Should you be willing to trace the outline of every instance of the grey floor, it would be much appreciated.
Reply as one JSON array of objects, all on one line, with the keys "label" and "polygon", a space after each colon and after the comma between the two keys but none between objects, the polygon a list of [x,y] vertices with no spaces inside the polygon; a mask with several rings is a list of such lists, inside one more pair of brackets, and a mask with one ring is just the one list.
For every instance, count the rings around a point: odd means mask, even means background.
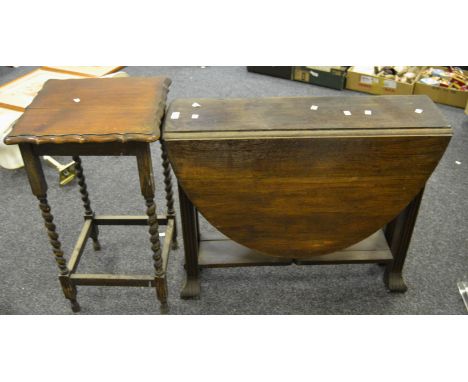
[{"label": "grey floor", "polygon": [[[466,197],[468,186],[468,118],[461,109],[440,105],[440,109],[453,126],[454,136],[444,157],[428,183],[410,248],[404,274],[409,288],[406,294],[389,294],[382,283],[382,269],[377,265],[306,266],[238,268],[234,269],[205,269],[202,273],[202,294],[200,300],[185,301],[178,298],[184,278],[183,265],[183,247],[171,253],[168,275],[170,308],[172,314],[462,314],[466,312],[455,282],[468,278],[468,204]],[[36,200],[31,194],[24,170],[11,171],[0,168],[0,314],[71,314],[68,302],[64,299],[56,277],[56,269]],[[173,80],[169,97],[240,97],[321,95],[360,96],[357,92],[335,90],[249,73],[242,67],[129,67],[125,70],[132,76],[167,75]],[[108,158],[84,157],[83,164],[94,209],[100,214],[145,214],[144,203],[139,191],[135,160],[131,158]],[[153,270],[146,227],[102,227],[100,236],[103,250],[96,253],[87,245],[79,271],[94,273],[109,272],[145,274]],[[79,299],[83,314],[159,314],[158,306],[152,288],[79,287]],[[45,171],[49,187],[49,198],[64,250],[69,254],[77,237],[82,221],[82,208],[76,183],[59,189],[55,171],[46,167]],[[0,68],[0,84],[9,81],[32,68]],[[152,152],[156,177],[161,180],[159,144],[154,143]],[[160,186],[157,201],[160,207],[165,203]],[[212,228],[204,221],[202,229]],[[64,162],[70,158],[58,158]]]}]

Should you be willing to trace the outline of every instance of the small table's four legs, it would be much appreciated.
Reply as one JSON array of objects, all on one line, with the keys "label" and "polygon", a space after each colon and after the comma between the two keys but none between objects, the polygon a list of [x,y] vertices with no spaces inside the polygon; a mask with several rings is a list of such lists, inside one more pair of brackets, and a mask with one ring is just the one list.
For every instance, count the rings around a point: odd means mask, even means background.
[{"label": "small table's four legs", "polygon": [[156,211],[156,205],[154,201],[155,189],[150,147],[149,144],[144,144],[136,155],[140,181],[141,191],[145,199],[147,210],[150,238],[152,245],[153,256],[155,272],[155,283],[158,300],[160,301],[162,313],[167,313],[168,309],[167,300],[167,282],[161,254],[162,252],[159,236],[159,228]]},{"label": "small table's four legs", "polygon": [[[75,163],[75,172],[78,182],[85,212],[85,217],[93,219],[94,213],[91,208],[89,197],[87,190],[86,180],[84,175],[80,156],[72,156]],[[93,224],[90,236],[93,241],[93,248],[97,251],[101,249],[101,246],[98,239],[99,233],[97,224]]]},{"label": "small table's four legs", "polygon": [[199,231],[198,224],[198,213],[184,191],[180,184],[178,186],[181,218],[185,257],[186,282],[181,293],[181,298],[183,299],[198,298],[200,293],[199,269],[198,262]]},{"label": "small table's four legs", "polygon": [[391,222],[387,226],[385,230],[386,238],[394,258],[392,262],[387,265],[385,272],[385,282],[389,290],[393,292],[405,292],[407,288],[402,275],[403,268],[410,242],[424,190],[424,187],[402,212]]},{"label": "small table's four legs", "polygon": [[177,227],[175,219],[175,214],[173,192],[171,172],[171,169],[166,148],[164,143],[161,139],[161,154],[163,170],[166,198],[167,211],[166,212],[167,216],[174,217],[174,229],[173,234],[172,249],[177,249],[178,246],[177,241]]},{"label": "small table's four legs", "polygon": [[25,167],[33,194],[38,198],[39,204],[48,234],[50,243],[52,245],[55,258],[60,273],[59,278],[65,297],[70,300],[73,313],[81,310],[76,298],[77,294],[76,288],[72,283],[69,278],[70,273],[66,263],[59,239],[55,224],[53,222],[53,216],[47,200],[47,186],[39,156],[35,155],[30,144],[21,144],[20,147]]}]

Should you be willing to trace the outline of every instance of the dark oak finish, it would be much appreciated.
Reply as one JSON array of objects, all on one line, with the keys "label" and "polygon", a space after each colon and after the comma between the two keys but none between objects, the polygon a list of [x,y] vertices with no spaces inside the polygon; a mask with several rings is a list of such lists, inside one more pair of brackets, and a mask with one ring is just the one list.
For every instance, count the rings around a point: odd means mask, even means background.
[{"label": "dark oak finish", "polygon": [[[422,188],[439,161],[450,139],[451,130],[447,127],[435,105],[426,97],[411,97],[338,97],[286,99],[282,105],[281,99],[253,100],[197,100],[202,106],[196,109],[199,119],[182,117],[190,112],[192,100],[176,100],[169,109],[168,116],[174,111],[180,111],[181,117],[176,120],[166,119],[164,137],[175,173],[189,198],[211,224],[232,239],[248,247],[273,256],[302,258],[338,251],[364,239],[379,229],[400,212]],[[362,114],[347,117],[330,112],[330,118],[326,119],[328,110],[337,110],[342,113],[343,104],[357,114],[360,109]],[[287,135],[277,137],[279,130],[269,131],[270,124]],[[322,105],[317,112],[309,109],[312,104]],[[364,116],[364,110],[372,109],[372,116]],[[425,110],[421,115],[413,111],[419,107]],[[207,128],[212,128],[220,134],[216,137]],[[241,126],[249,126],[251,130],[245,133]],[[320,117],[313,117],[321,111]]]},{"label": "dark oak finish", "polygon": [[389,263],[393,261],[392,254],[387,244],[383,231],[379,231],[370,236],[366,239],[341,251],[319,256],[314,256],[309,259],[288,259],[269,256],[241,245],[231,240],[219,233],[205,237],[202,234],[199,248],[198,261],[200,268],[221,268],[225,267],[277,265],[289,265],[293,263],[300,265],[338,264],[369,263]]},{"label": "dark oak finish", "polygon": [[60,80],[49,80],[23,114],[15,124],[13,130],[5,140],[6,144],[29,143],[39,144],[50,143],[78,143],[127,142],[131,141],[146,142],[153,142],[160,138],[159,123],[164,113],[166,97],[171,80],[163,77],[137,78],[129,77],[103,79],[99,78]]},{"label": "dark oak finish", "polygon": [[184,299],[198,297],[200,292],[198,255],[199,239],[199,227],[197,223],[197,215],[198,213],[192,203],[188,198],[180,184],[178,185],[179,194],[179,199],[181,219],[183,240],[184,244],[185,266],[187,278],[180,297]]},{"label": "dark oak finish", "polygon": [[47,185],[39,157],[34,155],[31,145],[27,144],[21,144],[20,148],[25,167],[33,194],[39,199],[39,205],[52,248],[57,265],[59,269],[59,280],[61,284],[64,295],[70,301],[73,312],[77,312],[81,309],[76,298],[77,293],[76,288],[70,280],[69,276],[70,272],[68,269],[55,224],[53,222],[53,216],[47,200]]},{"label": "dark oak finish", "polygon": [[[38,96],[31,104],[4,141],[9,144],[19,143],[32,191],[38,199],[60,274],[59,279],[66,298],[70,300],[74,313],[80,310],[76,297],[76,285],[135,286],[155,287],[163,314],[168,311],[166,272],[170,248],[175,242],[175,220],[170,169],[167,159],[163,165],[168,212],[163,215],[156,215],[155,188],[149,143],[159,139],[160,133],[159,127],[164,111],[167,92],[170,80],[166,78],[117,78],[112,79],[85,79],[81,82],[72,80],[48,81]],[[136,157],[141,189],[147,208],[147,216],[96,216],[91,206],[81,159],[85,155],[126,155]],[[77,269],[86,244],[89,238],[93,239],[94,250],[100,250],[98,225],[148,225],[155,272],[153,276],[97,274],[77,274]],[[40,160],[40,155],[71,155],[76,163],[76,175],[85,213],[83,227],[67,265],[46,196],[47,187]],[[160,240],[159,225],[165,225],[165,237],[162,246]]]},{"label": "dark oak finish", "polygon": [[156,205],[154,201],[155,188],[150,150],[149,145],[145,145],[137,155],[137,160],[140,182],[141,191],[146,203],[147,210],[150,239],[152,246],[155,274],[156,290],[158,298],[161,303],[161,310],[167,310],[167,284],[165,274],[163,267],[161,244],[159,238],[159,226],[156,211]]},{"label": "dark oak finish", "polygon": [[[390,249],[391,241],[388,237],[389,229],[378,231],[358,243],[343,250],[323,255],[297,259],[274,257],[246,247],[228,238],[220,232],[200,233],[197,222],[198,212],[186,195],[183,189],[179,184],[179,196],[184,240],[185,256],[186,282],[181,292],[181,298],[186,299],[199,298],[200,292],[199,269],[204,268],[218,268],[256,266],[282,266],[294,264],[299,265],[357,264],[362,263],[375,263],[386,265],[385,281],[389,290],[393,292],[399,292],[406,291],[398,287],[403,282],[402,271],[407,248],[399,252]],[[413,224],[416,216],[412,214],[412,220],[407,220],[406,208],[395,220],[409,227]]]},{"label": "dark oak finish", "polygon": [[287,259],[269,256],[241,245],[229,239],[224,235],[218,232],[206,234],[201,233],[200,238],[198,254],[198,264],[200,268],[217,268],[241,266],[253,266],[276,265],[289,265],[293,263],[293,259]]},{"label": "dark oak finish", "polygon": [[[402,269],[417,211],[414,207],[420,198],[425,184],[442,156],[453,132],[429,97],[414,96],[364,97],[317,97],[242,99],[191,99],[174,101],[167,111],[163,134],[172,166],[178,179],[182,218],[186,257],[187,283],[182,293],[184,298],[195,297],[199,294],[198,268],[203,267],[246,266],[279,263],[265,259],[269,256],[298,264],[380,263],[387,264],[387,285],[392,292],[402,290]],[[217,241],[200,239],[197,221],[197,210],[215,227],[232,240]],[[385,232],[388,245],[380,229],[393,219],[399,224],[390,223]],[[394,238],[389,240],[392,225],[399,228],[393,229]],[[179,112],[179,118],[171,119],[173,112]],[[193,108],[194,101],[202,106]]]},{"label": "dark oak finish", "polygon": [[[165,186],[166,202],[167,209],[166,210],[166,214],[175,218],[175,213],[174,204],[172,183],[171,168],[166,148],[164,142],[160,140],[161,146],[161,154],[163,170],[164,182]],[[173,243],[173,249],[177,249],[177,231],[176,226],[174,226]]]},{"label": "dark oak finish", "polygon": [[385,232],[388,243],[394,259],[391,263],[387,265],[385,273],[385,282],[390,290],[396,292],[405,292],[407,287],[403,279],[402,272],[413,231],[423,194],[425,189],[421,189],[419,193],[399,215],[387,225]]},{"label": "dark oak finish", "polygon": [[[175,134],[182,133],[189,135],[206,132],[213,136],[217,133],[236,132],[242,133],[265,132],[271,137],[271,132],[290,131],[347,131],[355,129],[367,131],[377,129],[401,129],[448,128],[449,126],[436,106],[427,96],[361,96],[359,97],[281,97],[242,99],[176,99],[170,104],[164,128],[164,136],[166,140],[172,139]],[[179,119],[170,119],[173,111],[181,113]],[[364,110],[372,110],[372,116],[365,115]],[[201,104],[199,108],[191,107],[194,102]],[[352,116],[344,116],[343,111],[350,111]],[[191,114],[199,114],[198,119],[192,119]],[[419,114],[414,112],[415,109],[422,109],[423,113]],[[310,109],[313,104],[319,108],[314,111]],[[237,134],[238,139],[243,134]]]},{"label": "dark oak finish", "polygon": [[99,274],[80,274],[76,273],[71,275],[71,280],[75,285],[90,286],[114,286],[137,287],[155,287],[155,280],[153,276],[141,275],[121,275]]},{"label": "dark oak finish", "polygon": [[[83,171],[81,159],[79,156],[72,156],[75,163],[75,167],[76,177],[77,177],[84,208],[85,210],[85,217],[92,218],[94,214],[91,208],[91,204],[89,198],[87,190],[86,180]],[[93,241],[93,246],[94,250],[100,250],[101,248],[98,238],[99,234],[98,224],[92,224],[92,229],[90,235]]]},{"label": "dark oak finish", "polygon": [[71,254],[68,264],[68,268],[71,273],[75,272],[78,266],[81,257],[85,248],[86,243],[91,234],[93,227],[95,223],[92,218],[90,219],[86,219],[74,248]]},{"label": "dark oak finish", "polygon": [[[148,216],[116,216],[100,215],[96,215],[93,220],[99,225],[148,225]],[[168,220],[167,215],[158,215],[158,224],[163,225],[168,225]]]}]

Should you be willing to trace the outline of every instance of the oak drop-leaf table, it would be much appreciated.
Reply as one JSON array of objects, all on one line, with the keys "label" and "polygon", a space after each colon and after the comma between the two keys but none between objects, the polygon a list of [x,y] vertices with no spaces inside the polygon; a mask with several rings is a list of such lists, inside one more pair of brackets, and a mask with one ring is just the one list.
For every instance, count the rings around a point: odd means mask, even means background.
[{"label": "oak drop-leaf table", "polygon": [[[146,78],[75,79],[63,80],[49,80],[16,123],[11,132],[5,139],[6,144],[19,144],[33,194],[39,199],[39,204],[59,271],[59,278],[65,297],[70,300],[73,312],[79,311],[76,285],[131,286],[155,286],[162,312],[167,312],[167,292],[166,269],[170,247],[176,243],[175,216],[169,164],[165,150],[162,146],[162,155],[167,206],[167,212],[163,215],[156,215],[155,188],[150,149],[150,143],[160,139],[160,124],[164,114],[168,89],[171,82],[167,77]],[[96,216],[91,207],[80,157],[85,155],[92,156],[136,156],[141,189],[146,204],[146,216]],[[77,274],[78,264],[88,239],[92,239],[95,251],[100,249],[98,225],[148,225],[154,264],[154,275]],[[65,258],[47,198],[47,186],[40,159],[41,155],[71,155],[76,163],[76,174],[85,211],[83,228],[67,264]],[[166,226],[164,243],[160,244],[159,225]]]},{"label": "oak drop-leaf table", "polygon": [[[441,158],[453,132],[434,103],[427,96],[353,96],[349,97],[287,97],[252,99],[180,99],[173,102],[167,111],[163,129],[163,136],[172,166],[179,183],[180,206],[185,248],[187,281],[181,295],[185,298],[197,297],[200,293],[199,268],[264,265],[366,263],[386,264],[385,281],[390,291],[406,292],[402,271],[425,184]],[[199,230],[198,211],[220,232],[206,235]]]}]

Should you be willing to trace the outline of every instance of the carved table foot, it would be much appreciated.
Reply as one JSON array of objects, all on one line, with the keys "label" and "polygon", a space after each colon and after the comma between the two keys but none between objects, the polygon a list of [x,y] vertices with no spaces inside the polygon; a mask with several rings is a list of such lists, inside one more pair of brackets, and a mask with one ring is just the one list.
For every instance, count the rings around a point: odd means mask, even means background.
[{"label": "carved table foot", "polygon": [[198,278],[187,278],[186,282],[181,292],[180,298],[184,299],[198,299],[200,294],[200,282]]},{"label": "carved table foot", "polygon": [[385,278],[384,280],[386,285],[390,292],[396,292],[403,293],[407,291],[407,287],[405,283],[401,273],[397,272],[386,272],[385,274]]}]

